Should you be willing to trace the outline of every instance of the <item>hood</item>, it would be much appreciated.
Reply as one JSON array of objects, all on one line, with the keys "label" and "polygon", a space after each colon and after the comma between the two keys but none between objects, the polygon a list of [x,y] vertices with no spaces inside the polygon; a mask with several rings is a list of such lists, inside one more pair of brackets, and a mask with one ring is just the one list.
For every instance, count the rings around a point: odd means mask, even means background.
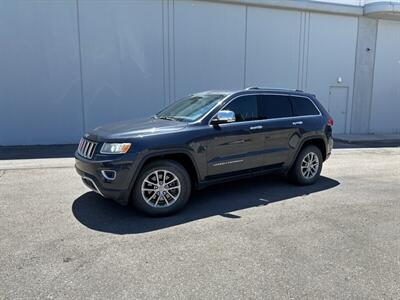
[{"label": "hood", "polygon": [[163,133],[181,130],[187,126],[187,123],[183,122],[169,120],[150,118],[145,118],[147,119],[142,119],[123,121],[100,126],[89,132],[89,136],[95,136],[101,139],[120,139],[138,137]]}]

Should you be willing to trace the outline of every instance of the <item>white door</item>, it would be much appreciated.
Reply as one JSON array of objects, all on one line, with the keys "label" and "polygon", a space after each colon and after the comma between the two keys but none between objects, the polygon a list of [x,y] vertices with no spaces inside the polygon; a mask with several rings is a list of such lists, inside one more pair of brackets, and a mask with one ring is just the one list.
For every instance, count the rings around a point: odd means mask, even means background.
[{"label": "white door", "polygon": [[348,91],[348,87],[330,87],[329,94],[329,98],[328,111],[334,121],[333,132],[337,134],[341,134],[345,133],[346,125],[347,111]]}]

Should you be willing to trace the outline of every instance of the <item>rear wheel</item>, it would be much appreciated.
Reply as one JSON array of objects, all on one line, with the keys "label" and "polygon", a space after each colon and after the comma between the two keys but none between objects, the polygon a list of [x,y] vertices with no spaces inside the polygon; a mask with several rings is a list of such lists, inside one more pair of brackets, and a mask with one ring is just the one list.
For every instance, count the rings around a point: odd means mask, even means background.
[{"label": "rear wheel", "polygon": [[162,216],[172,214],[181,209],[187,202],[189,198],[191,190],[191,183],[189,175],[183,166],[174,161],[168,160],[160,160],[151,163],[144,167],[135,184],[132,202],[135,207],[146,214],[154,216]]},{"label": "rear wheel", "polygon": [[319,148],[312,145],[310,145],[303,148],[298,155],[295,162],[292,167],[290,174],[295,183],[302,185],[309,185],[315,183],[319,179],[322,168],[323,160],[321,152]]}]

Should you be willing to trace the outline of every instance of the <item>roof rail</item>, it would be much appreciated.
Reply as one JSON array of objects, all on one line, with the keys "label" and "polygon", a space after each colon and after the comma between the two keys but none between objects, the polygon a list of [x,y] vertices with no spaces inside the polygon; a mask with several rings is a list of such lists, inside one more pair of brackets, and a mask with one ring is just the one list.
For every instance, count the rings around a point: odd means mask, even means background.
[{"label": "roof rail", "polygon": [[253,87],[248,87],[244,90],[274,90],[291,91],[300,92],[304,92],[303,90],[297,89],[282,88],[270,87],[263,87],[251,86]]}]

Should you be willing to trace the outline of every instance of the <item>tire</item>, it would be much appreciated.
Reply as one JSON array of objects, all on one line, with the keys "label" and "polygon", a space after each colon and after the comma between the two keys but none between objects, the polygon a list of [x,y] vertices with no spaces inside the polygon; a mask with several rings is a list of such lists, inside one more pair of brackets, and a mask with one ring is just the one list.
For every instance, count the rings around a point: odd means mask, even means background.
[{"label": "tire", "polygon": [[[177,212],[185,206],[189,199],[191,191],[191,182],[189,174],[183,166],[176,162],[171,160],[158,160],[150,163],[143,168],[135,184],[133,193],[132,194],[132,203],[135,208],[148,215],[153,216],[164,216],[173,214]],[[156,175],[156,174],[158,174],[158,181]],[[166,183],[163,181],[166,179]]]},{"label": "tire", "polygon": [[[322,168],[323,158],[320,150],[317,146],[309,145],[303,148],[299,153],[292,167],[289,175],[294,182],[299,185],[310,185],[314,183],[319,179]],[[317,161],[317,166],[316,163],[316,159]],[[311,161],[311,163],[307,162]]]}]

